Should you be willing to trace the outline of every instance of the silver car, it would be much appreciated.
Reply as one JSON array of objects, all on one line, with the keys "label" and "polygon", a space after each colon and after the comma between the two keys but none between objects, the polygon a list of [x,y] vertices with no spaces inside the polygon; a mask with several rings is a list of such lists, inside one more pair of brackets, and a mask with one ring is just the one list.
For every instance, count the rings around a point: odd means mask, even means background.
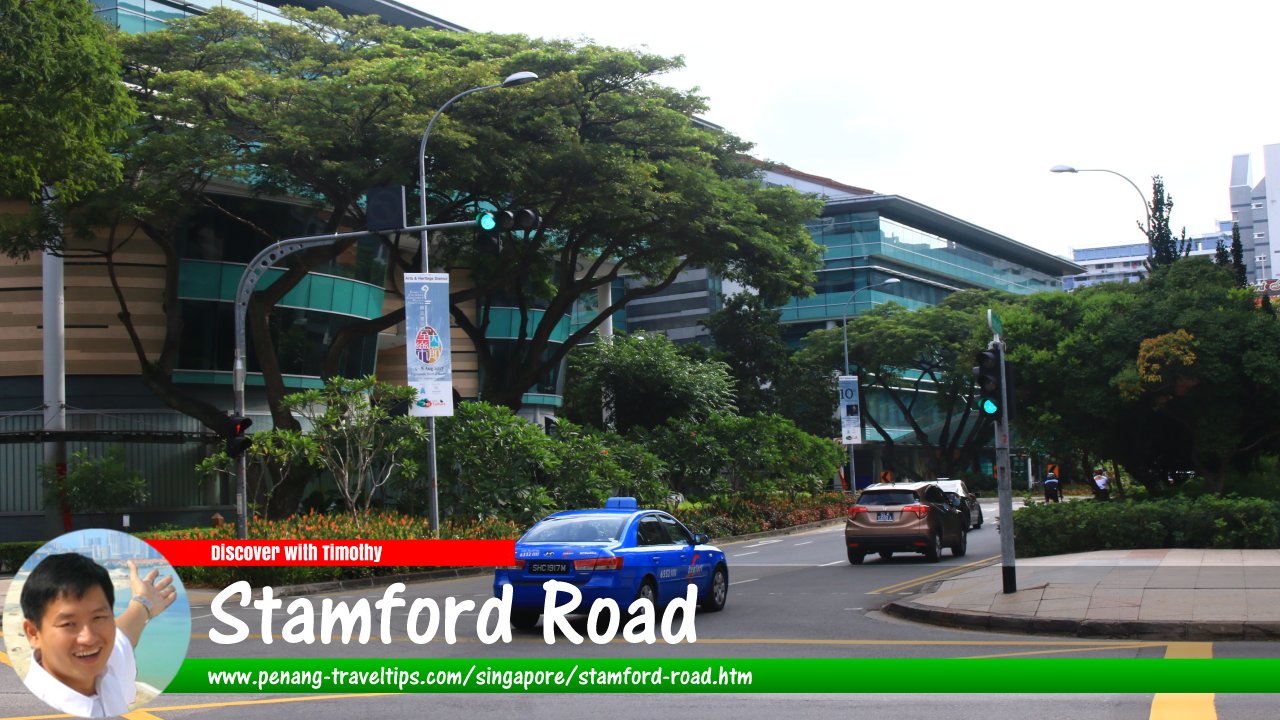
[{"label": "silver car", "polygon": [[959,499],[962,511],[966,511],[970,519],[970,527],[974,529],[980,528],[984,521],[982,510],[976,494],[969,491],[963,481],[944,478],[938,478],[936,483],[949,497],[953,496]]}]

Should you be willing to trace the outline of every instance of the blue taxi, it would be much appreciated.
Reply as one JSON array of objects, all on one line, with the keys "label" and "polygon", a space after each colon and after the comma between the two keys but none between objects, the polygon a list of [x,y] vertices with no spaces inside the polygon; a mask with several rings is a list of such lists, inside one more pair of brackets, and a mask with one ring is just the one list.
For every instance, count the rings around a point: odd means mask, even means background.
[{"label": "blue taxi", "polygon": [[495,570],[494,595],[501,598],[503,586],[513,586],[512,624],[519,629],[533,629],[542,612],[545,600],[544,582],[554,580],[573,584],[582,594],[581,611],[585,612],[597,598],[612,598],[624,612],[635,599],[648,598],[657,608],[686,595],[688,584],[696,585],[699,607],[710,612],[723,609],[728,593],[728,573],[725,553],[710,544],[707,535],[694,534],[670,514],[657,510],[640,509],[635,497],[610,497],[604,508],[558,512],[538,522],[515,543],[516,566]]}]

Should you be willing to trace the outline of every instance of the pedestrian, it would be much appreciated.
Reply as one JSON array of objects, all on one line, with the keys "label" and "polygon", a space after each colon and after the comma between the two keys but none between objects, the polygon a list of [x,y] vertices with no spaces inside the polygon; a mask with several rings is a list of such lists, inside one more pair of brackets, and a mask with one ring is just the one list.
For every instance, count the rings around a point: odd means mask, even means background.
[{"label": "pedestrian", "polygon": [[1048,472],[1044,481],[1044,488],[1045,502],[1060,502],[1060,490],[1059,481],[1055,473],[1051,471]]},{"label": "pedestrian", "polygon": [[1103,469],[1099,468],[1095,470],[1093,480],[1095,487],[1095,499],[1105,501],[1109,500],[1109,478]]},{"label": "pedestrian", "polygon": [[75,553],[53,554],[42,560],[27,577],[20,594],[24,634],[34,653],[24,682],[35,696],[64,712],[82,717],[105,717],[125,714],[135,701],[137,668],[134,650],[147,623],[174,602],[176,593],[170,576],[156,580],[156,570],[141,579],[132,560],[128,562],[132,597],[127,609],[118,616],[113,616],[114,588],[107,570],[90,558]]}]

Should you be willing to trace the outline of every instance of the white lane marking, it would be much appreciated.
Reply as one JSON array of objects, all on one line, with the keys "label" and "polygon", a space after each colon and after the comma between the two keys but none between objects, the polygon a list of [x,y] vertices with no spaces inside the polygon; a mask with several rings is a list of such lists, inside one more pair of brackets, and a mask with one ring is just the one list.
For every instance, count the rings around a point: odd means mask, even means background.
[{"label": "white lane marking", "polygon": [[750,579],[731,582],[730,581],[729,585],[734,585],[757,581],[760,578],[752,578]]},{"label": "white lane marking", "polygon": [[752,552],[738,553],[733,555],[733,557],[740,557],[753,554],[758,554],[758,551],[750,551]]},{"label": "white lane marking", "polygon": [[758,547],[771,544],[782,542],[782,539],[770,539],[768,540],[762,540],[756,543],[749,545],[743,546],[748,548],[753,547]]},{"label": "white lane marking", "polygon": [[797,543],[793,546],[800,546],[810,544],[815,541],[809,540],[811,541],[800,542],[802,543]]},{"label": "white lane marking", "polygon": [[847,560],[840,560],[842,561],[837,561],[819,565],[818,567],[824,567],[836,565],[841,564],[847,562]]}]

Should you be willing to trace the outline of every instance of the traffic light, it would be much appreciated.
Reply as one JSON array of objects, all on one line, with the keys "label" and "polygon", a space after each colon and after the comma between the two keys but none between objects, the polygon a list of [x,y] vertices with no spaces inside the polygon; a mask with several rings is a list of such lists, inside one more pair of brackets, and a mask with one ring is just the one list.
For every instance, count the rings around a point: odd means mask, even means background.
[{"label": "traffic light", "polygon": [[519,209],[480,213],[475,220],[482,231],[494,233],[515,230],[532,230],[538,228],[541,222],[541,216],[536,210],[529,208],[521,208]]},{"label": "traffic light", "polygon": [[245,431],[252,425],[252,420],[243,416],[230,416],[230,425],[226,437],[226,454],[232,458],[238,458],[249,448],[252,442],[252,438],[245,435]]},{"label": "traffic light", "polygon": [[982,415],[997,418],[1002,414],[1004,401],[1002,392],[1001,367],[1001,352],[997,347],[979,352],[976,357],[976,366],[972,369],[979,392],[979,410]]}]

